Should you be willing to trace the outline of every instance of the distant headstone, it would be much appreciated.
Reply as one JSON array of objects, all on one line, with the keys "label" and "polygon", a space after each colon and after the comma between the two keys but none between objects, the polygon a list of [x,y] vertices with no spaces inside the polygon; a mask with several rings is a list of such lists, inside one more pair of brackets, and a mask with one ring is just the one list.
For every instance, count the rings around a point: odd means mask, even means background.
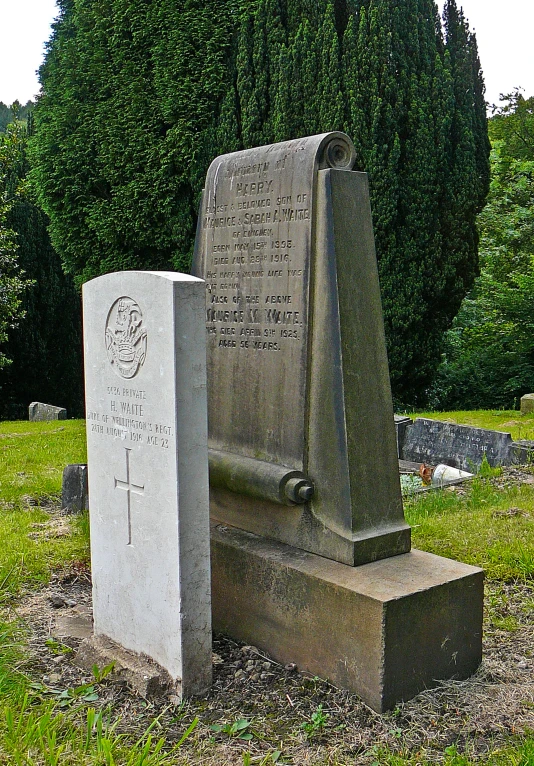
[{"label": "distant headstone", "polygon": [[520,404],[520,408],[521,414],[529,414],[534,412],[534,393],[529,393],[531,394],[526,394],[521,397]]},{"label": "distant headstone", "polygon": [[42,421],[63,420],[67,419],[67,409],[39,402],[32,402],[29,406],[29,421]]},{"label": "distant headstone", "polygon": [[435,465],[441,463],[470,472],[480,466],[485,455],[490,466],[506,465],[512,462],[511,456],[512,438],[510,434],[481,428],[477,428],[425,418],[418,418],[407,430],[402,451],[402,459]]},{"label": "distant headstone", "polygon": [[397,454],[400,459],[402,452],[404,444],[406,433],[408,427],[413,424],[413,420],[406,416],[395,415],[394,420],[396,433],[397,449]]},{"label": "distant headstone", "polygon": [[70,464],[64,468],[62,480],[62,508],[72,513],[79,513],[84,510],[88,510],[88,489],[87,464]]},{"label": "distant headstone", "polygon": [[167,673],[179,694],[188,695],[204,692],[211,683],[211,637],[205,341],[205,288],[202,281],[180,273],[122,272],[99,277],[83,285],[86,398],[95,656],[101,657],[103,648],[117,644],[123,649],[148,657]]},{"label": "distant headstone", "polygon": [[366,174],[351,171],[356,150],[345,134],[329,133],[217,157],[208,171],[199,220],[193,272],[206,280],[207,308],[211,494],[213,515],[233,525],[353,565],[410,550],[410,529],[404,521],[398,473],[392,403]]}]

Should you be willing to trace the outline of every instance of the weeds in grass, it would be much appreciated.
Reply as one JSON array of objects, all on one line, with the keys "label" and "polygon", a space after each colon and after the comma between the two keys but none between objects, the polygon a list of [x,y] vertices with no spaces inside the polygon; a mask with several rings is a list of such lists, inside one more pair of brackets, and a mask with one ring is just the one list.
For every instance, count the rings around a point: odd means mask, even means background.
[{"label": "weeds in grass", "polygon": [[310,720],[300,724],[308,740],[310,740],[322,734],[325,726],[330,716],[323,711],[323,706],[320,704],[315,712],[310,716]]},{"label": "weeds in grass", "polygon": [[250,730],[251,722],[245,719],[238,719],[232,723],[224,724],[214,724],[210,726],[212,731],[225,734],[232,738],[234,737],[243,740],[248,741],[252,739],[254,735]]},{"label": "weeds in grass", "polygon": [[95,702],[100,698],[94,684],[85,684],[78,687],[72,688],[61,689],[40,683],[30,683],[31,694],[37,696],[41,701],[47,696],[53,697],[60,708],[64,708],[74,706],[78,706]]},{"label": "weeds in grass", "polygon": [[60,656],[72,653],[73,649],[71,647],[64,644],[58,641],[53,638],[49,638],[45,641],[45,645],[49,648],[50,652],[56,656]]},{"label": "weeds in grass", "polygon": [[[530,485],[501,489],[487,479],[477,478],[459,491],[445,490],[413,496],[405,500],[405,511],[407,520],[412,526],[414,546],[436,554],[460,560],[484,568],[489,578],[507,581],[534,577],[534,487]],[[523,513],[509,515],[511,506],[523,509]]]}]

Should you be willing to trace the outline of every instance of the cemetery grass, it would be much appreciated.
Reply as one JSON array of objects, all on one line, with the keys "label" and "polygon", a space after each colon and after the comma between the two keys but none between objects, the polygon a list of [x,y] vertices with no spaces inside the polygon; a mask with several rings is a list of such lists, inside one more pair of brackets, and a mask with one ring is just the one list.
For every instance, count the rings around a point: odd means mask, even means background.
[{"label": "cemetery grass", "polygon": [[524,414],[517,410],[477,410],[473,411],[437,412],[406,412],[408,416],[414,418],[429,418],[462,425],[466,425],[510,433],[514,440],[534,440],[534,413]]},{"label": "cemetery grass", "polygon": [[56,618],[90,602],[87,519],[71,519],[61,512],[59,498],[62,468],[67,463],[84,461],[84,423],[66,420],[60,424],[0,423],[0,764],[137,765],[204,764],[208,766],[285,763],[321,766],[439,764],[462,766],[477,764],[528,766],[534,763],[534,480],[533,467],[491,471],[467,484],[413,496],[404,503],[416,547],[485,567],[487,573],[484,663],[471,680],[447,682],[381,716],[369,710],[358,698],[289,667],[282,667],[254,647],[244,647],[220,635],[214,641],[214,685],[207,698],[178,704],[173,700],[145,701],[118,684],[102,668],[91,677],[71,663],[78,639],[54,640],[49,632]]}]

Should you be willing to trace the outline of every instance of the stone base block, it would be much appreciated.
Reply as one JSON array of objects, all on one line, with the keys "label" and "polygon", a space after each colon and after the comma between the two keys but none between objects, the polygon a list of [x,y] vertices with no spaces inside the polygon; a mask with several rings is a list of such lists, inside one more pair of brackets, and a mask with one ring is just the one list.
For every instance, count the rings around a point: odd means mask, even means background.
[{"label": "stone base block", "polygon": [[144,698],[165,696],[171,694],[181,698],[181,682],[174,683],[167,671],[149,658],[127,650],[104,636],[93,636],[82,641],[75,657],[75,664],[86,670],[92,671],[95,664],[100,670],[114,662],[114,666],[111,676],[114,680],[122,681]]},{"label": "stone base block", "polygon": [[445,679],[465,679],[475,671],[481,660],[483,593],[483,570],[417,550],[357,567],[352,567],[226,526],[214,525],[212,529],[212,596],[214,628],[235,638],[260,647],[281,663],[295,662],[299,669],[327,679],[335,685],[358,694],[374,710],[382,712]]}]

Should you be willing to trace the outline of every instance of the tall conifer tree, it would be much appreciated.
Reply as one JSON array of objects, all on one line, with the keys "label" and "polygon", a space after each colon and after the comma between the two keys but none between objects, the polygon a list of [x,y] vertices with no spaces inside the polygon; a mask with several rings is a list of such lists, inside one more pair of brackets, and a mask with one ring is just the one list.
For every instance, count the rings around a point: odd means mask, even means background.
[{"label": "tall conifer tree", "polygon": [[43,204],[51,219],[51,234],[68,268],[80,280],[118,268],[186,267],[192,246],[200,188],[209,162],[220,153],[334,129],[344,129],[356,143],[358,168],[369,173],[392,381],[397,400],[407,403],[422,402],[440,355],[441,339],[477,273],[477,243],[474,221],[487,193],[488,147],[481,71],[475,41],[453,0],[446,0],[444,38],[434,0],[170,0],[61,0],[62,14],[53,34],[42,76],[44,91],[37,109],[38,127],[35,176]]}]

